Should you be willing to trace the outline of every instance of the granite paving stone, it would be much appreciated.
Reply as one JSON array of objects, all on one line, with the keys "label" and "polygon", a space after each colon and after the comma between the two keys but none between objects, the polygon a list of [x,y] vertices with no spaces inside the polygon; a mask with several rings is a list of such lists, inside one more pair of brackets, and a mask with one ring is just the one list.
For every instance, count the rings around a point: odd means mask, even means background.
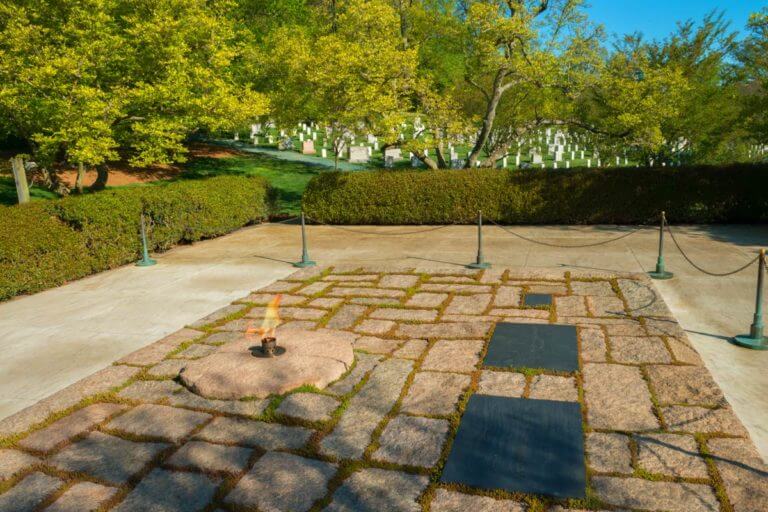
[{"label": "granite paving stone", "polygon": [[323,292],[332,286],[332,283],[319,281],[310,284],[296,291],[296,293],[303,295],[310,295],[314,296]]},{"label": "granite paving stone", "polygon": [[152,365],[157,363],[164,359],[167,354],[183,343],[190,341],[205,335],[204,333],[194,329],[184,328],[154,343],[140,349],[120,359],[118,362],[127,364],[138,365]]},{"label": "granite paving stone", "polygon": [[520,307],[521,305],[522,288],[509,286],[500,286],[495,295],[493,303],[494,307],[500,308],[509,307]]},{"label": "granite paving stone", "polygon": [[590,427],[608,429],[630,431],[639,431],[659,428],[658,420],[654,414],[650,394],[639,368],[620,365],[591,363],[583,366],[585,398],[587,406],[587,421]]},{"label": "granite paving stone", "polygon": [[201,343],[195,343],[178,353],[173,356],[174,358],[189,359],[194,359],[204,357],[211,354],[217,350],[217,346]]},{"label": "granite paving stone", "polygon": [[338,381],[327,387],[326,391],[339,395],[344,395],[352,391],[355,386],[361,381],[363,377],[379,363],[381,356],[355,352],[355,365],[349,373]]},{"label": "granite paving stone", "polygon": [[376,274],[356,274],[352,275],[336,274],[331,274],[322,278],[323,281],[353,282],[371,282],[376,281],[380,277]]},{"label": "granite paving stone", "polygon": [[245,416],[259,416],[269,404],[270,399],[236,400],[227,400],[209,399],[195,394],[183,388],[182,390],[171,395],[168,400],[171,406],[182,407],[201,410],[215,411],[227,414],[231,414]]},{"label": "granite paving stone", "polygon": [[200,341],[207,344],[216,345],[220,345],[228,343],[233,342],[241,338],[245,334],[237,332],[222,331],[218,332],[215,332],[204,338]]},{"label": "granite paving stone", "polygon": [[573,295],[591,296],[616,297],[615,293],[610,282],[604,281],[580,281],[572,280],[570,284]]},{"label": "granite paving stone", "polygon": [[492,298],[492,295],[488,293],[478,293],[478,294],[467,296],[456,295],[453,298],[444,311],[445,314],[467,314],[471,315],[482,314],[487,308]]},{"label": "granite paving stone", "polygon": [[[489,316],[499,316],[507,318],[520,319],[538,319],[547,322],[550,316],[549,310],[531,309],[496,308],[489,311]],[[525,323],[531,323],[530,321]]]},{"label": "granite paving stone", "polygon": [[143,479],[139,483],[118,506],[112,509],[116,512],[134,512],[138,510],[156,512],[196,512],[204,510],[212,499],[221,480],[199,473],[170,471],[162,469],[154,469]]},{"label": "granite paving stone", "polygon": [[540,294],[559,295],[563,295],[567,294],[567,290],[564,284],[553,284],[533,283],[528,285],[528,294]]},{"label": "granite paving stone", "polygon": [[704,364],[699,354],[691,345],[684,335],[683,338],[671,337],[667,337],[667,343],[674,358],[677,362],[693,365],[701,366]]},{"label": "granite paving stone", "polygon": [[355,297],[348,300],[352,304],[368,306],[393,306],[401,304],[399,298],[360,297]]},{"label": "granite paving stone", "polygon": [[634,436],[638,449],[637,461],[639,467],[651,473],[674,477],[693,478],[699,478],[704,479],[708,478],[708,471],[705,461],[699,454],[698,444],[692,436],[671,434],[645,434]]},{"label": "granite paving stone", "polygon": [[665,421],[668,430],[674,432],[709,433],[721,433],[738,436],[747,436],[746,430],[730,408],[722,408],[716,409],[694,406],[670,406],[661,408],[661,414]]},{"label": "granite paving stone", "polygon": [[163,443],[133,442],[99,432],[92,432],[87,437],[68,446],[49,459],[51,465],[64,471],[81,472],[117,485],[123,484],[132,476],[139,472],[162,451],[170,445]]},{"label": "granite paving stone", "polygon": [[398,359],[390,359],[379,364],[372,372],[369,379],[359,392],[352,397],[346,411],[331,433],[326,436],[321,442],[321,451],[327,455],[349,459],[361,457],[366,447],[370,442],[371,435],[380,422],[396,403],[406,379],[414,364],[410,361]]},{"label": "granite paving stone", "polygon": [[477,284],[477,280],[473,277],[463,276],[432,276],[427,279],[431,283],[473,283]]},{"label": "granite paving stone", "polygon": [[712,378],[706,368],[690,366],[650,366],[646,368],[656,396],[661,404],[677,404],[717,406],[725,404],[725,399],[719,387]]},{"label": "granite paving stone", "polygon": [[525,504],[511,500],[505,499],[497,499],[492,497],[472,495],[448,490],[442,488],[438,488],[431,503],[430,512],[526,512],[527,508]]},{"label": "granite paving stone", "polygon": [[592,486],[598,497],[607,503],[620,507],[648,510],[662,510],[670,512],[718,512],[720,508],[719,503],[709,485],[645,480],[637,478],[621,478],[597,476],[592,479]]},{"label": "granite paving stone", "polygon": [[492,292],[492,287],[485,285],[461,284],[450,284],[426,283],[421,285],[420,291],[425,292],[436,292],[466,294],[488,294]]},{"label": "granite paving stone", "polygon": [[312,434],[312,430],[302,427],[255,421],[239,418],[217,417],[193,437],[197,439],[217,443],[234,444],[252,447],[257,446],[265,450],[288,449],[298,449],[304,446]]},{"label": "granite paving stone", "polygon": [[438,311],[433,309],[413,309],[391,308],[378,308],[370,314],[371,318],[390,320],[422,322],[434,322],[438,315]]},{"label": "granite paving stone", "polygon": [[392,463],[411,466],[432,467],[438,462],[449,427],[447,420],[400,415],[392,419],[386,426],[379,439],[379,448],[373,453],[373,458]]},{"label": "granite paving stone", "polygon": [[171,398],[173,394],[181,392],[184,388],[180,385],[173,381],[169,380],[157,381],[159,380],[138,380],[117,393],[119,397],[127,399],[145,402],[154,402],[165,401]]},{"label": "granite paving stone", "polygon": [[287,293],[296,290],[301,287],[300,283],[279,280],[259,290],[260,293]]},{"label": "granite paving stone", "polygon": [[224,502],[241,507],[252,507],[271,512],[306,512],[314,502],[325,495],[328,483],[338,469],[334,464],[302,457],[288,453],[268,452],[260,458],[249,472],[243,477],[226,497]]},{"label": "granite paving stone", "polygon": [[44,512],[94,512],[105,502],[111,498],[117,492],[117,488],[102,485],[90,482],[77,482],[68,489],[57,499],[49,506],[45,508]]},{"label": "granite paving stone", "polygon": [[121,365],[112,365],[89,376],[44,399],[32,406],[26,408],[0,421],[0,437],[29,430],[34,425],[44,421],[53,413],[64,410],[77,404],[87,397],[101,393],[107,392],[118,386],[123,385],[126,381],[140,372],[141,368]]},{"label": "granite paving stone", "polygon": [[177,450],[170,458],[166,460],[164,464],[177,468],[194,469],[200,471],[207,471],[233,473],[238,473],[244,470],[249,460],[252,450],[244,447],[219,445],[198,441],[190,441]]},{"label": "granite paving stone", "polygon": [[397,348],[401,342],[400,340],[384,339],[372,336],[362,336],[355,341],[353,346],[355,350],[363,350],[363,351],[375,354],[388,354]]},{"label": "granite paving stone", "polygon": [[427,340],[419,339],[413,339],[406,342],[397,350],[392,354],[396,357],[407,359],[419,359],[428,346]]},{"label": "granite paving stone", "polygon": [[561,316],[587,316],[588,312],[587,311],[586,304],[583,297],[579,296],[565,296],[563,297],[555,297],[554,302],[558,317]]},{"label": "granite paving stone", "polygon": [[768,503],[768,466],[763,461],[749,440],[720,438],[721,439],[708,439],[707,444],[716,467],[723,481],[727,496],[735,512],[764,512]]},{"label": "granite paving stone", "polygon": [[331,419],[331,414],[338,408],[340,404],[338,400],[332,397],[315,393],[294,393],[284,399],[276,411],[280,414],[309,421],[327,421]]},{"label": "granite paving stone", "polygon": [[645,280],[643,281],[623,279],[618,279],[617,282],[620,290],[633,316],[651,316],[657,318],[672,318],[672,313],[666,305],[660,295],[654,288],[650,281]]},{"label": "granite paving stone", "polygon": [[602,297],[588,296],[586,299],[588,309],[590,313],[596,317],[608,317],[625,316],[624,304],[622,300],[617,297]]},{"label": "granite paving stone", "polygon": [[630,440],[626,435],[614,433],[601,433],[593,432],[586,434],[585,440],[585,448],[589,463],[589,467],[596,472],[633,474],[632,461],[632,454],[630,448]]},{"label": "granite paving stone", "polygon": [[610,339],[611,351],[611,355],[614,361],[621,363],[637,364],[654,363],[668,363],[672,362],[672,358],[663,341],[660,337],[613,336]]},{"label": "granite paving stone", "polygon": [[478,279],[480,283],[487,284],[499,284],[502,282],[502,278],[506,271],[504,268],[492,267],[493,268],[486,269]]},{"label": "granite paving stone", "polygon": [[526,380],[525,375],[518,373],[499,371],[495,371],[483,370],[481,375],[477,392],[478,394],[519,398],[523,395],[526,385]]},{"label": "granite paving stone", "polygon": [[104,403],[98,403],[83,408],[57,421],[45,428],[34,432],[19,442],[21,447],[40,452],[49,452],[59,445],[91,429],[108,418],[126,409],[123,405]]},{"label": "granite paving stone", "polygon": [[167,359],[151,367],[147,372],[150,375],[154,377],[174,377],[178,375],[182,368],[188,364],[187,361],[178,359]]},{"label": "granite paving stone", "polygon": [[578,392],[574,378],[549,375],[536,375],[531,380],[529,394],[529,398],[534,399],[564,401],[578,401]]},{"label": "granite paving stone", "polygon": [[448,293],[426,293],[422,292],[414,294],[411,298],[407,300],[406,305],[413,307],[440,307],[448,297]]},{"label": "granite paving stone", "polygon": [[245,310],[247,306],[243,304],[231,304],[221,308],[189,325],[189,327],[197,329],[213,324],[229,316],[238,314]]},{"label": "granite paving stone", "polygon": [[420,324],[401,324],[398,328],[397,335],[408,338],[482,338],[487,334],[491,326],[490,322],[456,322],[454,323]]},{"label": "granite paving stone", "polygon": [[[416,501],[429,483],[428,477],[423,475],[416,475],[375,468],[368,468],[354,473],[348,478],[343,483],[334,493],[331,504],[324,509],[325,512],[421,512],[422,508]],[[396,488],[396,492],[391,491]]]},{"label": "granite paving stone", "polygon": [[312,300],[308,305],[312,307],[318,308],[331,309],[336,307],[342,303],[345,299],[339,298],[322,297]]},{"label": "granite paving stone", "polygon": [[406,289],[416,285],[419,280],[419,276],[415,275],[406,275],[390,274],[382,277],[378,284],[379,287],[386,288],[395,288]]},{"label": "granite paving stone", "polygon": [[406,295],[404,291],[400,290],[377,288],[355,287],[348,287],[336,286],[328,292],[328,295],[339,297],[360,297],[383,298],[400,298]]},{"label": "granite paving stone", "polygon": [[64,482],[58,478],[50,476],[40,472],[36,472],[27,476],[17,484],[9,490],[0,495],[0,512],[34,512],[40,504],[56,491]]},{"label": "granite paving stone", "polygon": [[39,458],[18,450],[10,449],[0,448],[0,482],[10,478],[26,470],[32,466],[41,462]]},{"label": "granite paving stone", "polygon": [[[272,301],[275,297],[275,293],[253,293],[239,300],[242,302],[247,302],[256,305],[266,305]],[[288,306],[298,305],[304,303],[307,299],[305,296],[286,294],[282,293],[281,305]]]},{"label": "granite paving stone", "polygon": [[[280,307],[280,316],[284,319],[307,320],[317,320],[323,317],[327,312],[326,310],[307,307],[289,307]],[[267,311],[267,307],[258,307],[251,310],[246,316],[249,318],[256,318],[260,319],[265,317]]]},{"label": "granite paving stone", "polygon": [[189,434],[196,428],[210,419],[211,415],[204,413],[160,405],[150,404],[142,404],[119,416],[111,421],[106,425],[107,429],[139,436],[144,436],[177,442]]},{"label": "granite paving stone", "polygon": [[469,387],[471,381],[470,376],[461,374],[437,372],[420,372],[415,375],[407,394],[401,403],[401,411],[418,415],[451,415],[455,410],[459,399],[463,391]]},{"label": "granite paving stone", "polygon": [[579,329],[580,349],[580,353],[583,361],[588,362],[605,362],[607,350],[605,334],[599,329],[593,329]]},{"label": "granite paving stone", "polygon": [[462,372],[470,372],[474,370],[479,360],[479,355],[483,345],[482,340],[438,340],[429,350],[422,364],[422,369],[427,370]]},{"label": "granite paving stone", "polygon": [[397,324],[392,321],[386,320],[366,319],[361,322],[355,327],[355,331],[360,333],[367,334],[381,335],[386,333],[393,329]]},{"label": "granite paving stone", "polygon": [[365,313],[366,309],[364,306],[354,305],[344,305],[333,315],[326,325],[328,328],[335,329],[343,329],[348,328],[355,324],[356,321]]}]

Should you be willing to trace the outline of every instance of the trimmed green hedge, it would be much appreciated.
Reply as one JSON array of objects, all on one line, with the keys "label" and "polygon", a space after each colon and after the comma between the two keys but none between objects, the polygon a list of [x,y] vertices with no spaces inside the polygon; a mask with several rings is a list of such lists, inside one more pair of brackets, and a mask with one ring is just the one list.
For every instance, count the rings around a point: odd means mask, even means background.
[{"label": "trimmed green hedge", "polygon": [[645,169],[624,168],[595,170],[584,169],[536,171],[470,170],[452,171],[383,171],[321,174],[311,181],[304,196],[303,207],[309,217],[322,222],[337,224],[436,224],[474,222],[478,210],[483,210],[484,217],[510,224],[631,224],[656,223],[661,209],[673,223],[768,222],[768,165],[736,165],[727,167],[704,167]]},{"label": "trimmed green hedge", "polygon": [[140,215],[144,210],[151,225],[149,234],[151,251],[164,250],[175,245],[218,236],[263,219],[267,216],[267,183],[263,178],[225,176],[202,180],[174,181],[147,186],[122,188],[86,195],[0,208],[0,300],[53,287],[84,276],[135,261],[140,253],[139,229]]}]

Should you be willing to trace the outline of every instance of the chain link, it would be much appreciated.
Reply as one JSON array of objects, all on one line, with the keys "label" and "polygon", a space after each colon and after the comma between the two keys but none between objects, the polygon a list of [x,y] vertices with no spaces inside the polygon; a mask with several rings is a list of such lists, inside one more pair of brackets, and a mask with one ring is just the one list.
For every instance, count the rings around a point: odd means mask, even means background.
[{"label": "chain link", "polygon": [[608,240],[598,242],[583,244],[576,244],[572,245],[566,244],[558,244],[536,240],[520,234],[512,230],[489,219],[488,222],[517,237],[526,241],[536,244],[550,247],[563,248],[582,248],[593,247],[603,245],[624,239],[638,232],[647,227],[644,224],[629,232]]},{"label": "chain link", "polygon": [[668,223],[667,226],[667,230],[678,250],[687,262],[696,269],[705,274],[715,277],[724,277],[736,274],[746,269],[760,259],[759,255],[741,267],[735,270],[729,272],[721,273],[712,272],[704,269],[691,260],[691,259],[683,250],[676,238]]}]

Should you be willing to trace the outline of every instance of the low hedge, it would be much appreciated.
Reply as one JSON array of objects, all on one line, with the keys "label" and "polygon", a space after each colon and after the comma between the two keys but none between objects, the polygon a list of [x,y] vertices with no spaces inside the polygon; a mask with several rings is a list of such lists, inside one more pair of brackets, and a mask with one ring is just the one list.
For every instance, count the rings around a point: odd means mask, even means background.
[{"label": "low hedge", "polygon": [[201,180],[179,180],[148,186],[122,188],[86,195],[0,208],[0,301],[20,294],[37,292],[94,273],[135,261],[140,253],[139,228],[141,211],[145,212],[150,226],[149,239],[151,251],[161,251],[180,243],[186,243],[221,235],[265,218],[267,214],[267,182],[261,178],[225,176]]},{"label": "low hedge", "polygon": [[538,171],[467,170],[455,171],[384,171],[320,174],[310,182],[304,196],[303,207],[307,215],[317,221],[338,224],[371,224],[375,225],[473,223],[479,209],[488,219],[509,224],[631,224],[656,223],[661,209],[673,223],[768,222],[768,165],[736,165],[727,167],[700,167],[645,169],[625,168],[594,170],[581,169]]}]

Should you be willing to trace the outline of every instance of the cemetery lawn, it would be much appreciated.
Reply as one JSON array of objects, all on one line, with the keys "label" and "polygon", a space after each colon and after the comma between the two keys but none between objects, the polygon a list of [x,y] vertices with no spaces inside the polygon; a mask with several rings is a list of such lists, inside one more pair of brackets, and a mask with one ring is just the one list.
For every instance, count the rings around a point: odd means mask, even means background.
[{"label": "cemetery lawn", "polygon": [[[0,205],[15,205],[17,202],[17,193],[13,177],[9,176],[0,176]],[[30,196],[31,200],[50,199],[57,198],[56,194],[45,189],[35,186],[30,186]]]},{"label": "cemetery lawn", "polygon": [[189,162],[181,176],[185,178],[202,178],[226,174],[264,177],[275,191],[277,202],[277,207],[275,213],[285,215],[295,215],[301,212],[301,199],[308,182],[315,176],[323,172],[327,172],[327,168],[317,165],[313,165],[301,162],[282,160],[265,155],[256,154],[230,156],[222,158],[198,158]]}]

